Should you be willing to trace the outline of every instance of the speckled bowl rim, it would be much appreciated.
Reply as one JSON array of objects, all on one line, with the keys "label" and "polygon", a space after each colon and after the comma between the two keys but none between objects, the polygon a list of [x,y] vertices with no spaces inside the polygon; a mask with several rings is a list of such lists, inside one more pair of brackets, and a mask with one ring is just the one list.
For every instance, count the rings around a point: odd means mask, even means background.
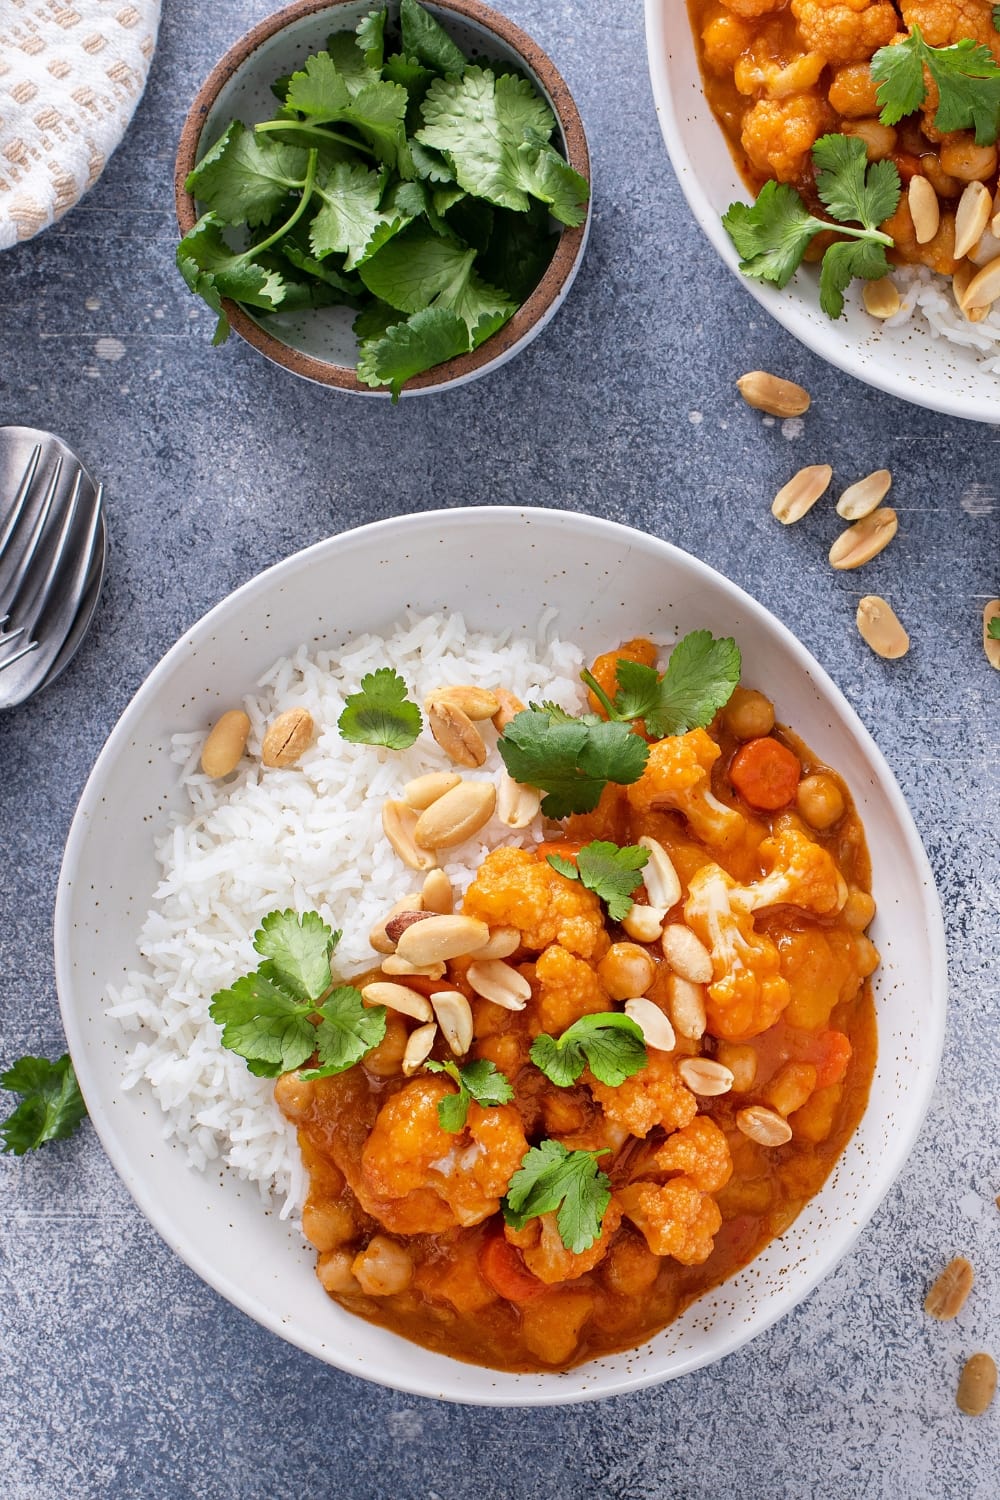
[{"label": "speckled bowl rim", "polygon": [[[539,284],[510,320],[479,347],[407,380],[403,394],[443,387],[480,375],[509,356],[536,325],[541,324],[572,279],[586,243],[591,211],[590,201],[582,225],[563,228],[553,256]],[[176,218],[183,237],[199,219],[194,200],[184,184],[197,162],[202,130],[221,90],[260,46],[295,21],[349,4],[352,0],[300,0],[272,15],[238,39],[214,67],[195,98],[182,127],[174,171]],[[506,17],[477,0],[429,0],[436,7],[447,10],[494,33],[521,57],[527,70],[539,79],[551,100],[564,138],[568,163],[591,184],[590,156],[582,120],[567,84],[546,53],[528,35]],[[319,359],[280,342],[229,298],[221,301],[231,327],[254,348],[275,363],[313,382],[367,396],[389,396],[389,391],[370,387],[358,379],[355,369]]]},{"label": "speckled bowl rim", "polygon": [[[482,506],[408,514],[364,525],[315,543],[250,579],[184,632],[142,683],[111,733],[84,788],[68,836],[58,884],[54,923],[55,971],[63,1023],[93,1124],[112,1162],[138,1206],[168,1244],[208,1284],[264,1327],[327,1363],[389,1388],[435,1399],[498,1407],[566,1405],[631,1392],[691,1373],[735,1352],[801,1303],[848,1253],[898,1177],[923,1125],[940,1065],[947,1007],[947,969],[943,920],[931,868],[903,794],[882,752],[843,693],[793,633],[765,607],[716,570],[663,539],[602,518],[549,508]],[[425,545],[437,547],[452,530],[470,550],[484,537],[505,558],[548,538],[578,533],[610,551],[642,554],[683,576],[698,596],[715,593],[751,624],[776,640],[816,696],[855,742],[900,834],[897,862],[911,867],[920,905],[896,915],[895,922],[918,924],[926,938],[928,963],[919,980],[919,1067],[906,1084],[907,1114],[888,1137],[887,1148],[868,1163],[865,1185],[851,1213],[837,1223],[835,1233],[818,1234],[810,1241],[807,1265],[769,1297],[742,1326],[728,1332],[720,1349],[698,1348],[673,1359],[672,1367],[607,1372],[600,1359],[568,1371],[521,1377],[445,1359],[446,1374],[424,1374],[420,1358],[394,1359],[378,1369],[343,1353],[316,1328],[290,1327],[279,1302],[264,1302],[242,1281],[239,1263],[211,1261],[175,1221],[171,1205],[157,1196],[143,1171],[133,1171],[121,1136],[120,1099],[102,1093],[91,1062],[91,1045],[98,1043],[88,1027],[85,1004],[78,1004],[74,928],[77,904],[88,899],[77,876],[106,793],[113,798],[117,765],[141,729],[147,712],[196,648],[211,656],[215,633],[229,617],[252,618],[316,569],[323,573],[335,552],[359,560]],[[510,537],[508,549],[496,535],[498,526]]]}]

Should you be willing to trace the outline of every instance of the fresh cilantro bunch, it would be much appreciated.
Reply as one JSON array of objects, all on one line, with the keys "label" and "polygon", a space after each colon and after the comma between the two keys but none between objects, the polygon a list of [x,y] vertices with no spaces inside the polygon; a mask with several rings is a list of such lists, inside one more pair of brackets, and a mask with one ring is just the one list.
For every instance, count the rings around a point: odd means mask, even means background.
[{"label": "fresh cilantro bunch", "polygon": [[53,1062],[41,1057],[23,1056],[0,1076],[0,1087],[22,1095],[21,1102],[0,1125],[4,1152],[21,1155],[50,1141],[61,1140],[73,1134],[87,1112],[69,1055],[65,1054]]},{"label": "fresh cilantro bunch", "polygon": [[611,1185],[608,1176],[597,1167],[598,1160],[606,1151],[569,1150],[558,1142],[546,1138],[539,1146],[530,1148],[512,1177],[502,1205],[505,1222],[515,1229],[522,1229],[530,1219],[556,1211],[556,1222],[564,1247],[579,1255],[599,1238],[604,1215],[611,1198]]},{"label": "fresh cilantro bunch", "polygon": [[509,319],[539,281],[558,242],[550,221],[574,227],[585,218],[589,187],[551,144],[558,122],[533,85],[505,64],[472,65],[418,0],[401,0],[398,36],[390,33],[387,9],[372,10],[351,33],[337,33],[296,72],[272,85],[280,104],[274,118],[250,129],[234,120],[189,176],[185,185],[206,211],[178,247],[177,264],[186,282],[217,313],[216,344],[228,337],[224,297],[264,314],[341,304],[355,310],[359,379],[372,386],[389,386],[395,400],[407,379],[482,343]]},{"label": "fresh cilantro bunch", "polygon": [[599,700],[610,720],[628,722],[642,720],[652,738],[682,734],[694,728],[708,726],[717,711],[727,703],[740,679],[741,654],[733,638],[713,638],[708,629],[690,632],[672,649],[666,671],[660,675],[655,668],[621,658],[616,665],[618,689],[613,703],[589,671],[582,673],[583,681]]},{"label": "fresh cilantro bunch", "polygon": [[575,1083],[587,1066],[598,1081],[615,1088],[647,1065],[648,1057],[641,1030],[627,1015],[616,1011],[582,1016],[556,1039],[542,1032],[533,1042],[530,1051],[530,1059],[550,1081],[560,1087],[568,1087]]},{"label": "fresh cilantro bunch", "polygon": [[458,1086],[459,1092],[439,1101],[438,1108],[439,1123],[444,1130],[454,1133],[461,1131],[466,1124],[470,1102],[474,1101],[484,1108],[507,1104],[515,1095],[507,1077],[488,1060],[480,1059],[459,1065],[450,1060],[443,1062],[428,1060],[424,1065],[429,1071],[446,1073]]},{"label": "fresh cilantro bunch", "polygon": [[359,692],[348,696],[338,722],[338,727],[343,738],[349,742],[376,745],[398,750],[407,748],[414,743],[422,728],[422,717],[419,707],[407,698],[407,686],[403,678],[391,668],[380,668],[362,678]]},{"label": "fresh cilantro bunch", "polygon": [[339,1073],[354,1065],[385,1036],[385,1008],[364,1006],[360,992],[352,986],[334,986],[330,960],[342,934],[331,931],[316,911],[297,916],[292,909],[268,913],[254,937],[254,948],[266,960],[254,971],[212,996],[210,1015],[223,1028],[222,1043],[245,1059],[251,1074],[268,1078],[298,1068],[315,1052],[319,1065],[302,1076],[314,1079]]},{"label": "fresh cilantro bunch", "polygon": [[[938,100],[933,126],[942,134],[972,128],[977,145],[994,144],[1000,135],[1000,68],[989,48],[968,38],[942,48],[927,45],[918,24],[912,24],[910,36],[896,44],[879,49],[872,58],[871,76],[878,85],[877,95],[882,123],[893,125],[922,106],[927,96],[927,75],[937,88]],[[994,7],[993,20],[995,30],[998,10]]]},{"label": "fresh cilantro bunch", "polygon": [[865,143],[858,137],[828,134],[818,138],[812,149],[817,194],[830,216],[828,220],[815,217],[800,194],[789,184],[767,181],[753,204],[733,203],[723,216],[723,223],[741,257],[740,268],[745,275],[784,287],[797,269],[816,234],[833,231],[842,237],[825,249],[820,268],[820,304],[830,318],[840,318],[844,304],[843,293],[854,278],[876,281],[892,270],[885,253],[895,242],[877,226],[892,215],[898,205],[901,189],[898,170],[890,160],[868,163]]},{"label": "fresh cilantro bunch", "polygon": [[632,906],[632,894],[642,882],[641,872],[649,857],[649,851],[641,846],[628,846],[620,847],[609,841],[595,840],[585,845],[580,849],[575,862],[557,854],[548,854],[547,863],[567,879],[577,880],[604,900],[612,920],[622,921]]}]

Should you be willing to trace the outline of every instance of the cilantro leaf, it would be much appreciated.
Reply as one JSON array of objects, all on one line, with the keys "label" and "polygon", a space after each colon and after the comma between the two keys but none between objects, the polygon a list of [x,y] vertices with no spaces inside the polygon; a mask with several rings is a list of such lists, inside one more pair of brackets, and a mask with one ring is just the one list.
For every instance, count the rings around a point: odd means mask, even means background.
[{"label": "cilantro leaf", "polygon": [[192,289],[202,294],[205,287],[211,288],[217,296],[224,296],[257,307],[272,309],[280,305],[285,287],[279,273],[267,269],[254,261],[255,250],[236,252],[224,241],[222,221],[213,213],[206,213],[184,237],[177,249],[177,263]]},{"label": "cilantro leaf", "polygon": [[362,678],[359,692],[348,696],[338,722],[338,728],[343,738],[352,743],[379,745],[392,749],[405,749],[414,743],[422,728],[422,717],[419,707],[407,698],[407,684],[392,668],[380,668]]},{"label": "cilantro leaf", "polygon": [[746,275],[784,287],[800,264],[807,248],[816,234],[829,226],[813,216],[796,190],[789,185],[772,180],[765,183],[753,205],[740,202],[733,203],[722,217],[722,221],[740,256],[740,270]]},{"label": "cilantro leaf", "polygon": [[871,280],[878,279],[890,273],[892,268],[886,256],[885,247],[870,240],[839,242],[829,247],[823,258],[820,276],[820,305],[830,318],[840,318],[844,304],[843,293],[855,277]]},{"label": "cilantro leaf", "polygon": [[530,1148],[511,1180],[502,1205],[505,1221],[515,1229],[521,1229],[531,1219],[556,1210],[559,1233],[565,1247],[577,1255],[589,1248],[599,1238],[604,1215],[611,1198],[611,1180],[596,1165],[603,1151],[569,1150],[554,1140],[544,1140],[539,1146]]},{"label": "cilantro leaf", "polygon": [[269,912],[254,937],[254,947],[269,963],[268,972],[290,993],[304,998],[317,999],[329,988],[331,981],[330,957],[341,936],[340,932],[333,933],[316,911],[306,912],[300,917],[292,910]]},{"label": "cilantro leaf", "polygon": [[239,121],[234,121],[186,179],[185,188],[217,216],[218,221],[233,225],[244,223],[252,227],[269,221],[293,191],[302,187],[309,153],[304,149],[249,132]]},{"label": "cilantro leaf", "polygon": [[550,231],[547,210],[541,202],[535,202],[523,214],[495,208],[486,245],[477,262],[480,271],[491,284],[501,288],[520,302],[524,302],[539,283],[552,258],[559,234]]},{"label": "cilantro leaf", "polygon": [[816,140],[812,152],[816,173],[816,187],[821,200],[834,218],[842,222],[858,222],[871,231],[894,212],[900,195],[900,178],[895,164],[887,160],[868,163],[866,143],[858,137],[828,134]]},{"label": "cilantro leaf", "polygon": [[[415,58],[408,57],[403,54],[395,54],[386,58],[382,71],[385,78],[405,88],[408,94],[411,107],[421,103],[435,75],[432,71],[425,67]],[[422,177],[427,175],[417,167],[417,175]]]},{"label": "cilantro leaf", "polygon": [[87,1113],[68,1052],[53,1062],[41,1057],[23,1056],[0,1076],[0,1087],[22,1095],[21,1101],[7,1118],[0,1123],[4,1152],[21,1155],[48,1142],[67,1138],[74,1132]]},{"label": "cilantro leaf", "polygon": [[619,846],[609,841],[592,841],[581,848],[574,864],[557,854],[547,856],[548,863],[567,878],[576,879],[606,902],[611,919],[622,921],[632,906],[632,894],[642,882],[641,870],[648,861],[650,851],[640,846]]},{"label": "cilantro leaf", "polygon": [[430,13],[413,0],[401,0],[399,17],[404,54],[414,58],[436,72],[447,75],[461,73],[468,63],[466,57]]},{"label": "cilantro leaf", "polygon": [[303,69],[291,75],[285,100],[286,108],[305,115],[312,124],[346,124],[353,127],[381,161],[393,168],[406,162],[406,147],[403,123],[408,103],[408,95],[404,88],[371,75],[374,81],[365,81],[343,73],[327,50],[307,57]]},{"label": "cilantro leaf", "polygon": [[251,1074],[267,1078],[298,1068],[316,1052],[318,1065],[309,1076],[326,1076],[354,1065],[385,1033],[385,1013],[382,1007],[365,1007],[359,992],[350,986],[333,987],[330,962],[341,933],[332,931],[315,911],[298,917],[291,910],[265,915],[253,942],[265,960],[255,972],[238,978],[230,987],[213,994],[209,1009],[212,1019],[223,1028],[222,1044],[244,1058]]},{"label": "cilantro leaf", "polygon": [[639,779],[648,759],[648,745],[623,724],[581,719],[556,720],[549,711],[533,706],[517,714],[506,727],[497,745],[507,770],[514,780],[544,790],[541,809],[548,818],[563,818],[573,813],[593,811],[607,782],[628,785]]},{"label": "cilantro leaf", "polygon": [[322,206],[311,222],[309,232],[310,246],[319,259],[335,252],[345,254],[344,269],[350,272],[370,256],[376,247],[376,234],[391,227],[394,234],[403,227],[405,219],[391,220],[379,208],[383,187],[382,175],[357,164],[337,162],[317,180],[316,191],[322,200]]},{"label": "cilantro leaf", "polygon": [[475,258],[475,251],[455,244],[419,226],[411,226],[371,258],[360,271],[361,279],[375,296],[406,313],[417,312],[429,307],[436,297],[453,283],[467,278]]},{"label": "cilantro leaf", "polygon": [[649,733],[656,738],[685,733],[693,728],[706,727],[719,709],[727,703],[738,683],[742,664],[740,651],[732,637],[714,639],[707,629],[692,631],[674,646],[662,677],[654,668],[622,659],[617,663],[616,672],[619,689],[613,705],[616,717],[626,720],[644,720]]},{"label": "cilantro leaf", "polygon": [[878,49],[871,61],[871,76],[878,85],[877,95],[882,123],[894,124],[923,105],[927,93],[925,68],[939,92],[933,126],[941,133],[973,128],[977,145],[993,144],[1000,134],[1000,67],[988,47],[967,37],[943,48],[927,45],[918,24],[912,24],[911,35],[896,44]]},{"label": "cilantro leaf", "polygon": [[600,1082],[615,1087],[647,1065],[648,1058],[641,1030],[627,1015],[617,1012],[587,1014],[575,1022],[557,1039],[544,1033],[535,1038],[529,1054],[533,1063],[558,1087],[569,1087],[578,1080],[586,1065]]},{"label": "cilantro leaf", "polygon": [[429,1071],[446,1073],[458,1086],[460,1092],[448,1096],[438,1102],[438,1116],[441,1127],[454,1134],[464,1128],[467,1120],[470,1101],[474,1101],[484,1108],[508,1103],[515,1095],[507,1077],[490,1061],[481,1058],[459,1066],[453,1061],[440,1062],[429,1060],[424,1063]]},{"label": "cilantro leaf", "polygon": [[384,9],[371,12],[360,20],[355,29],[356,40],[367,67],[378,72],[383,67],[384,49],[384,35],[388,12]]},{"label": "cilantro leaf", "polygon": [[389,385],[396,401],[406,380],[469,349],[470,341],[468,330],[463,320],[455,314],[443,308],[428,308],[388,328],[381,338],[364,342],[360,347],[358,365],[358,378],[370,386]]},{"label": "cilantro leaf", "polygon": [[561,170],[551,159],[557,155],[551,147],[537,145],[537,137],[547,142],[557,124],[548,106],[528,81],[509,74],[496,77],[490,69],[469,66],[460,77],[434,81],[423,104],[424,127],[415,134],[418,141],[442,152],[454,169],[459,186],[502,207],[525,212],[532,196],[548,204],[553,215],[568,225],[582,223],[588,194],[587,184],[563,162]]},{"label": "cilantro leaf", "polygon": [[340,1073],[359,1062],[368,1051],[383,1039],[386,1027],[386,1016],[384,1007],[366,1007],[360,993],[354,986],[338,986],[320,1007],[318,1013],[322,1018],[315,1032],[314,1044],[321,1066],[302,1072],[305,1079],[315,1079]]}]

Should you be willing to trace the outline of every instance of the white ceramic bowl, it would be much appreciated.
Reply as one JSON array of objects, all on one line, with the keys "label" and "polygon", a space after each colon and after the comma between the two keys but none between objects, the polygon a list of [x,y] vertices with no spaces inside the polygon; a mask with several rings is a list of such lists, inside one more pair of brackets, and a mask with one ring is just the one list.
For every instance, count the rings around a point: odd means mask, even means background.
[{"label": "white ceramic bowl", "polygon": [[720,218],[734,200],[750,201],[750,194],[737,171],[721,127],[716,120],[702,90],[695,45],[685,6],[676,0],[645,0],[646,36],[652,90],[660,124],[673,168],[696,220],[721,257],[751,295],[796,338],[828,362],[872,386],[913,403],[945,414],[994,423],[1000,422],[1000,377],[984,369],[977,354],[931,334],[920,317],[899,328],[886,328],[849,301],[843,318],[830,320],[819,306],[817,271],[804,265],[783,291],[740,274],[738,256]]},{"label": "white ceramic bowl", "polygon": [[[66,1033],[93,1122],[115,1166],[143,1212],[194,1270],[233,1303],[283,1337],[333,1365],[400,1390],[457,1401],[502,1405],[560,1404],[638,1388],[709,1364],[741,1345],[795,1305],[846,1252],[889,1188],[915,1140],[935,1078],[943,1032],[946,984],[942,922],[930,871],[914,827],[888,766],[846,700],[793,636],[757,603],[703,564],[658,539],[596,518],[542,510],[484,508],[425,513],[381,522],[324,541],[268,570],[226,599],[181,638],[142,685],[103,749],[82,797],[68,840],[57,899],[55,931],[57,981]],[[736,1278],[709,1294],[646,1346],[560,1374],[512,1375],[460,1364],[350,1316],[323,1293],[313,1271],[314,1253],[288,1224],[265,1214],[255,1191],[227,1174],[191,1172],[181,1149],[163,1140],[160,1111],[144,1087],[126,1095],[120,1083],[129,1040],[105,1013],[104,990],[137,964],[136,940],[157,880],[152,841],[179,800],[168,749],[172,733],[200,729],[256,682],[273,660],[307,641],[335,646],[362,632],[385,629],[406,606],[461,611],[475,629],[532,629],[544,609],[557,609],[557,630],[589,654],[642,632],[665,643],[696,626],[737,637],[748,681],[774,694],[781,716],[844,775],[860,807],[872,855],[879,912],[874,935],[884,959],[878,977],[879,1055],[868,1112],[829,1181],[788,1231]]]}]

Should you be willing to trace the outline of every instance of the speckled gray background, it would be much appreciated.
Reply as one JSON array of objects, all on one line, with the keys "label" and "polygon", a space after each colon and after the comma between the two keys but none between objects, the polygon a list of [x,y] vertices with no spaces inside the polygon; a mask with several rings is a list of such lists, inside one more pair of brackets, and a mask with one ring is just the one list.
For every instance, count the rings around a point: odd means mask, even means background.
[{"label": "speckled gray background", "polygon": [[[93,193],[54,230],[0,258],[0,419],[57,429],[105,480],[114,556],[94,632],[70,673],[36,701],[0,719],[0,1061],[63,1048],[52,975],[51,916],[62,845],[80,789],[100,746],[139,682],[187,624],[261,568],[338,529],[411,509],[505,501],[577,508],[653,530],[727,573],[793,628],[856,704],[900,778],[934,865],[946,908],[953,993],[945,1061],[930,1118],[906,1171],[846,1262],[795,1313],[722,1365],[638,1396],[553,1412],[466,1410],[392,1395],[326,1368],[261,1330],[199,1283],[138,1214],[87,1125],[74,1140],[23,1160],[0,1158],[0,1493],[12,1500],[112,1497],[481,1500],[658,1500],[997,1497],[1000,1408],[977,1423],[958,1414],[952,1396],[963,1356],[1000,1345],[1000,1158],[996,1102],[999,681],[979,648],[981,604],[1000,590],[998,432],[938,417],[875,394],[823,365],[770,323],[721,267],[695,228],[665,160],[648,91],[639,0],[503,0],[502,7],[549,49],[577,96],[595,157],[596,213],[588,255],[570,300],[546,334],[498,375],[455,394],[390,406],[325,393],[272,368],[239,341],[210,349],[211,318],[188,297],[173,267],[172,157],[184,109],[216,56],[269,8],[266,0],[168,4],[148,90],[126,140]],[[768,499],[797,466],[829,460],[841,486],[880,465],[892,468],[902,531],[889,552],[859,576],[831,574],[823,558],[838,523],[830,510],[785,533],[768,516]],[[738,400],[733,379],[756,365],[790,374],[810,388],[815,403],[804,423],[766,425]],[[911,629],[913,652],[898,665],[877,661],[852,630],[857,596],[887,593]],[[956,1324],[933,1325],[920,1310],[927,1281],[959,1250],[979,1268],[974,1295]]]}]

